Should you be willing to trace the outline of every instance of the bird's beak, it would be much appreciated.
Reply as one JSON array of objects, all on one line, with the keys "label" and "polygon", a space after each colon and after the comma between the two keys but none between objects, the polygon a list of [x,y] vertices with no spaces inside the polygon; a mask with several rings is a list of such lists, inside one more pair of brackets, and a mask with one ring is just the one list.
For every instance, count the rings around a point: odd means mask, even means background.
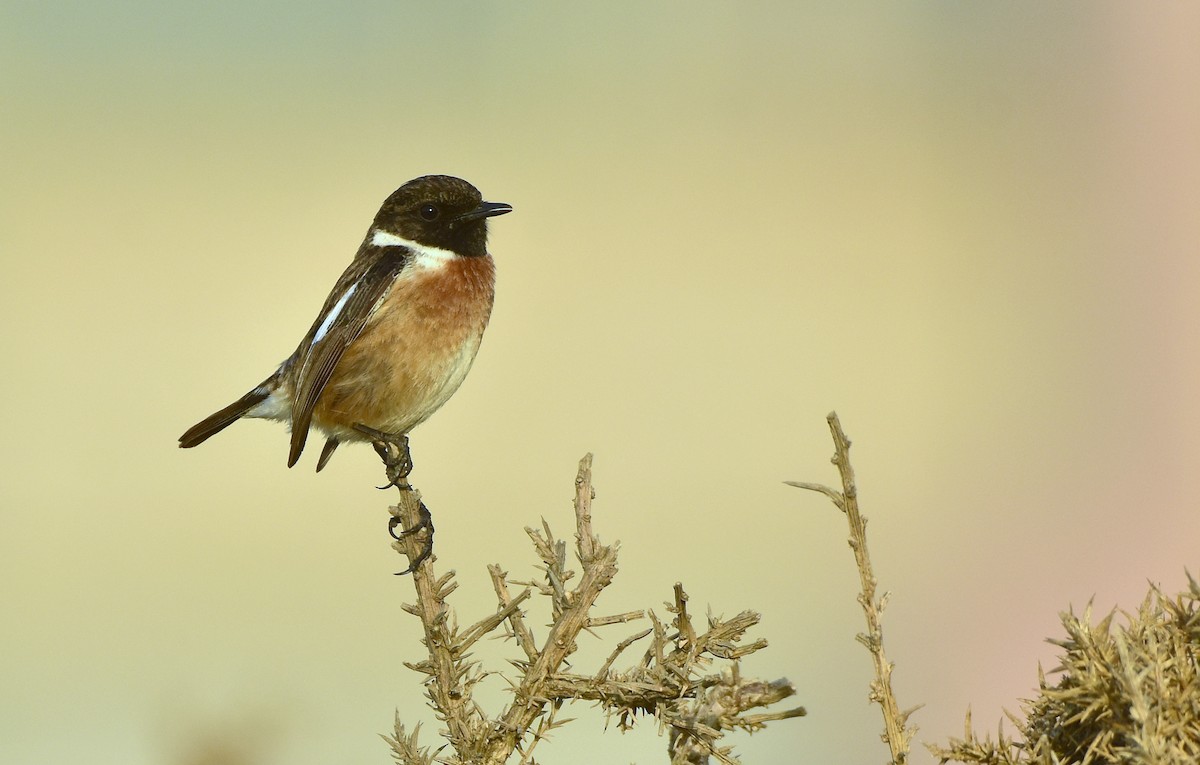
[{"label": "bird's beak", "polygon": [[497,216],[511,212],[513,209],[511,205],[504,203],[483,202],[477,207],[472,210],[458,216],[457,221],[467,221]]}]

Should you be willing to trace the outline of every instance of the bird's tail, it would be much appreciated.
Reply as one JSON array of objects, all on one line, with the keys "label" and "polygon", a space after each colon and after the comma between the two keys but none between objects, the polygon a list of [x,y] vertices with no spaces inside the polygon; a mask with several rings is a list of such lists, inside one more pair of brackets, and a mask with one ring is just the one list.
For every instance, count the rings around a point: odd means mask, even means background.
[{"label": "bird's tail", "polygon": [[221,431],[245,415],[254,407],[269,397],[278,385],[277,376],[273,375],[258,386],[234,402],[214,413],[190,428],[179,439],[179,447],[184,448],[194,447]]}]

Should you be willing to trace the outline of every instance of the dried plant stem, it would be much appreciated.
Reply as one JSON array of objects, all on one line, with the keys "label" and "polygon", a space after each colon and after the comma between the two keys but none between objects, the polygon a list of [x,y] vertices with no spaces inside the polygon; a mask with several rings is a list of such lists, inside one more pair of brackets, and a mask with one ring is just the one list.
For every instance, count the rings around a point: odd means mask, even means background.
[{"label": "dried plant stem", "polygon": [[[458,586],[453,581],[453,571],[438,580],[434,571],[436,557],[432,555],[411,573],[418,598],[415,606],[404,606],[405,610],[419,617],[424,629],[424,643],[428,651],[428,659],[409,667],[431,676],[426,690],[447,727],[447,737],[458,752],[469,750],[476,729],[483,724],[483,715],[471,699],[470,685],[463,683],[465,667],[455,652],[455,637],[445,599]],[[400,518],[404,528],[414,528],[420,521],[421,496],[417,490],[400,491],[400,502],[391,510]],[[413,534],[395,542],[396,549],[406,555],[411,564],[420,555],[422,542]]]},{"label": "dried plant stem", "polygon": [[[549,700],[546,691],[547,681],[576,647],[575,639],[587,625],[589,611],[602,590],[611,582],[616,573],[616,546],[602,546],[591,530],[591,502],[594,497],[591,471],[592,455],[588,454],[580,462],[576,482],[575,512],[577,523],[577,551],[583,571],[580,583],[564,600],[561,612],[556,618],[538,656],[525,671],[513,701],[501,716],[501,725],[496,727],[486,746],[484,763],[503,763]],[[544,549],[552,548],[548,535],[544,539]],[[556,555],[553,564],[561,566],[562,556]],[[527,529],[532,538],[540,533]],[[566,580],[561,574],[557,579]]]},{"label": "dried plant stem", "polygon": [[876,599],[877,581],[874,575],[869,556],[866,537],[866,520],[859,511],[854,471],[849,458],[850,442],[842,429],[836,412],[832,412],[826,417],[834,441],[835,451],[832,461],[839,471],[842,487],[841,492],[821,484],[787,481],[789,485],[825,494],[846,515],[850,529],[849,544],[854,553],[861,584],[861,591],[858,599],[863,609],[867,624],[867,633],[858,635],[858,639],[870,652],[874,666],[875,678],[871,687],[870,699],[881,706],[885,725],[884,740],[888,743],[894,765],[902,765],[906,762],[915,728],[907,727],[907,719],[916,708],[903,711],[899,710],[891,684],[891,673],[894,665],[887,659],[884,648],[881,618],[888,596],[886,592],[880,599]]},{"label": "dried plant stem", "polygon": [[[520,611],[516,611],[507,616],[514,637],[518,645],[525,653],[530,663],[536,662],[537,656],[536,642],[532,633],[525,624]],[[508,589],[506,579],[507,575],[498,564],[490,564],[488,568],[496,594],[501,605],[507,607],[512,601]],[[531,591],[527,588],[525,592]]]}]

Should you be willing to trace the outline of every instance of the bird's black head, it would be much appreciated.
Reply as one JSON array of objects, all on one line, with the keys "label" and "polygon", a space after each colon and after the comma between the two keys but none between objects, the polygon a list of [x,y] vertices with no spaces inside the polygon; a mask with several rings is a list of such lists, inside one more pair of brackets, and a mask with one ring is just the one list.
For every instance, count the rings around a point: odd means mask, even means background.
[{"label": "bird's black head", "polygon": [[430,175],[417,178],[406,183],[387,198],[375,218],[373,229],[386,231],[420,244],[451,251],[464,256],[479,257],[486,255],[487,218],[511,212],[513,208],[507,204],[484,202],[480,193],[473,185],[454,176]]}]

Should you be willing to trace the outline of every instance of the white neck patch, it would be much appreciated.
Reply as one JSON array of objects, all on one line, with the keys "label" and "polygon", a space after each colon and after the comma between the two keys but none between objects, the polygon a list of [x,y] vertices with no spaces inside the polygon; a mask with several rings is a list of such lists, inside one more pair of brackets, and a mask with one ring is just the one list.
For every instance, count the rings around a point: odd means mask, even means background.
[{"label": "white neck patch", "polygon": [[370,240],[371,245],[382,247],[389,247],[394,246],[405,247],[414,253],[414,265],[426,268],[439,268],[446,263],[459,257],[456,253],[440,248],[424,245],[381,229],[375,229]]}]

